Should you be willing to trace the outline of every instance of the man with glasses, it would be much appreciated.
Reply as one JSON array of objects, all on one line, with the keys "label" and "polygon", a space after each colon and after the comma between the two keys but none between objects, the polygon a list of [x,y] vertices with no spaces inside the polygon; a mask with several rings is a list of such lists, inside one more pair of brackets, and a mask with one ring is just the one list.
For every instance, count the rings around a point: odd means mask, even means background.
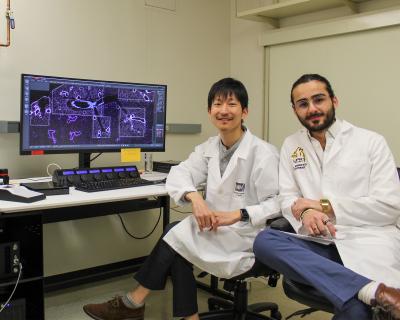
[{"label": "man with glasses", "polygon": [[317,74],[305,74],[292,85],[291,100],[294,113],[304,127],[284,141],[281,151],[279,174],[280,201],[282,212],[296,231],[305,237],[270,229],[263,231],[258,235],[254,244],[254,251],[258,259],[293,280],[314,287],[335,306],[335,319],[372,319],[372,306],[381,319],[400,319],[400,288],[400,264],[400,184],[394,160],[384,138],[376,133],[353,125],[335,117],[335,111],[339,103],[328,80]]}]

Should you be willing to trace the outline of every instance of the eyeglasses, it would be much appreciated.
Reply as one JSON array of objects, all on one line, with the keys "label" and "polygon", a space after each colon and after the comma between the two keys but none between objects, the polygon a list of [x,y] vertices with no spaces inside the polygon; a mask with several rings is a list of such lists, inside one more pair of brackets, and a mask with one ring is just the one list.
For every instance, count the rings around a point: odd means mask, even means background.
[{"label": "eyeglasses", "polygon": [[295,108],[301,110],[305,110],[309,108],[311,104],[311,102],[314,106],[319,107],[329,99],[326,95],[322,94],[318,94],[308,99],[302,99],[295,102],[294,105]]}]

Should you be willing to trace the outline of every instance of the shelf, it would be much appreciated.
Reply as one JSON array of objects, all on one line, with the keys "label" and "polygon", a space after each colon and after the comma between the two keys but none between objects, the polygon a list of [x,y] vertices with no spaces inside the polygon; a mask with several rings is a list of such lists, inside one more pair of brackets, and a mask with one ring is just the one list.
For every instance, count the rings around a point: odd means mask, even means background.
[{"label": "shelf", "polygon": [[353,11],[357,11],[357,3],[363,2],[359,0],[311,0],[287,0],[284,1],[255,9],[248,10],[237,13],[237,17],[242,18],[260,21],[263,20],[278,19],[308,13],[329,9],[346,6],[350,7]]}]

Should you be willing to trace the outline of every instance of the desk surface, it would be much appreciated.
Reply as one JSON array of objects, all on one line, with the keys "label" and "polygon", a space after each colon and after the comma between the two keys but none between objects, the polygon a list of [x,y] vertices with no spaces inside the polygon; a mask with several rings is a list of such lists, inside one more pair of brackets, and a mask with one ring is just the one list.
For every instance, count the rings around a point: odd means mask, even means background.
[{"label": "desk surface", "polygon": [[[31,203],[25,203],[6,201],[0,201],[0,213],[8,213],[40,210],[91,204],[96,203],[103,203],[119,201],[139,199],[155,196],[164,196],[168,194],[164,184],[154,185],[120,189],[106,191],[94,192],[89,193],[76,190],[71,186],[69,190],[70,194],[46,196],[46,199]],[[147,177],[142,177],[151,179],[150,175]],[[27,182],[21,180],[16,182]]]}]

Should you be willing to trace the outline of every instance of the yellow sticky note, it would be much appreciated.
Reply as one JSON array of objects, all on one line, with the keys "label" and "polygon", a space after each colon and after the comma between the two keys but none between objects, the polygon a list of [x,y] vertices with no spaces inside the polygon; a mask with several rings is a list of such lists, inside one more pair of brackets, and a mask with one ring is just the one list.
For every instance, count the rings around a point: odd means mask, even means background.
[{"label": "yellow sticky note", "polygon": [[125,149],[121,149],[121,162],[140,162],[141,160],[141,149],[139,148],[123,148]]}]

